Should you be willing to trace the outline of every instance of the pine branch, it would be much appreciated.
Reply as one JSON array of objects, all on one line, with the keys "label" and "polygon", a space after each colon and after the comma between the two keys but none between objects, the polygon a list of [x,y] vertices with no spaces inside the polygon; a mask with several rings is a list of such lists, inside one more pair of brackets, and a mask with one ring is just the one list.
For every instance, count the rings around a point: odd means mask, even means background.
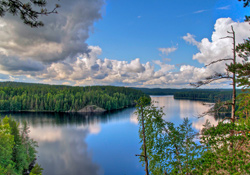
[{"label": "pine branch", "polygon": [[[58,13],[57,10],[60,6],[61,5],[56,4],[54,8],[50,11],[42,7],[45,7],[47,3],[46,0],[30,0],[29,2],[25,3],[19,0],[6,0],[0,2],[0,16],[4,16],[6,12],[8,12],[15,16],[17,15],[21,16],[20,17],[23,22],[31,27],[37,27],[42,26],[44,25],[42,21],[37,20],[40,14],[41,15],[46,15],[46,16],[50,14]],[[40,11],[38,11],[34,10],[34,6],[38,6],[41,7]]]}]

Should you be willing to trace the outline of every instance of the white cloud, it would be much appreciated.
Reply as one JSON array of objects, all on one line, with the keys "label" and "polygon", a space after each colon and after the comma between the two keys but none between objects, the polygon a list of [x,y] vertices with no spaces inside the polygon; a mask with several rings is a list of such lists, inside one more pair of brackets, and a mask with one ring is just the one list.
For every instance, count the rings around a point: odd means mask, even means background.
[{"label": "white cloud", "polygon": [[160,73],[158,72],[165,73],[166,73],[170,71],[171,70],[175,69],[175,66],[173,65],[166,64],[160,61],[160,60],[157,60],[153,61],[153,62],[161,67],[161,69],[157,72]]},{"label": "white cloud", "polygon": [[198,45],[199,44],[195,39],[194,40],[195,36],[190,34],[191,33],[187,33],[187,35],[182,37],[185,41],[193,45]]},{"label": "white cloud", "polygon": [[67,80],[67,82],[75,82],[76,85],[106,84],[113,84],[118,83],[123,84],[141,84],[141,85],[151,79],[159,78],[163,78],[169,72],[176,67],[173,65],[166,64],[160,61],[155,61],[154,63],[160,66],[160,70],[155,71],[151,63],[142,64],[139,58],[129,61],[121,61],[106,59],[108,58],[102,59],[98,58],[102,51],[100,47],[96,46],[89,46],[90,53],[86,54],[79,55],[74,62],[69,62],[65,61],[56,63],[53,63],[40,73],[35,76],[40,77],[38,78],[49,80],[49,79],[56,80]]},{"label": "white cloud", "polygon": [[170,48],[159,48],[158,50],[162,52],[162,54],[168,55],[169,54],[172,52],[173,52],[177,50],[177,47],[172,47]]},{"label": "white cloud", "polygon": [[95,134],[95,135],[99,133],[100,133],[101,129],[100,125],[90,125],[88,129],[90,133],[91,134]]},{"label": "white cloud", "polygon": [[[18,40],[9,46],[14,46],[7,49],[1,46],[1,42],[5,42],[9,36],[3,36],[4,40],[0,41],[0,79],[8,79],[8,77],[16,78],[21,75],[31,79],[52,84],[56,83],[76,85],[110,85],[133,86],[179,88],[190,87],[189,83],[198,81],[215,72],[225,72],[225,63],[215,64],[206,68],[199,68],[186,64],[182,65],[178,67],[174,65],[167,64],[159,60],[153,60],[150,62],[142,63],[140,58],[136,58],[130,61],[124,61],[112,60],[108,58],[102,59],[98,57],[102,54],[102,49],[98,46],[83,46],[83,50],[74,52],[76,54],[71,54],[58,60],[51,57],[50,62],[38,60],[36,56],[32,57],[25,56],[25,54],[32,55],[31,53],[25,53],[21,50],[16,52],[22,54],[12,54],[13,48],[17,46]],[[200,41],[196,40],[194,35],[188,33],[183,38],[186,42],[195,46],[200,51],[193,55],[193,59],[204,65],[218,59],[232,57],[232,43],[230,39],[219,39],[228,35],[227,31],[233,26],[236,33],[236,43],[242,42],[248,37],[250,28],[248,23],[233,22],[230,18],[222,18],[217,20],[214,26],[214,31],[211,37],[211,41],[205,38]],[[177,50],[177,47],[159,48],[162,54],[166,55]],[[64,36],[55,36],[53,40],[57,43],[62,44],[58,38],[64,39]],[[55,51],[57,47],[52,45],[51,53],[61,52],[59,50]],[[95,19],[92,17],[90,21],[86,22],[90,27]],[[67,28],[72,25],[70,20],[63,26]],[[81,41],[77,39],[72,41],[73,45],[79,42]],[[88,31],[84,29],[84,31],[77,31],[84,33]],[[82,20],[88,21],[85,16]],[[28,43],[33,41],[27,39]],[[82,39],[83,43],[86,40]],[[159,69],[154,68],[159,66]],[[65,43],[63,47],[67,46]],[[99,14],[97,12],[93,14]],[[73,25],[71,28],[75,28]],[[2,31],[0,31],[0,37]],[[45,34],[41,36],[47,36]],[[73,38],[78,37],[72,36]]]},{"label": "white cloud", "polygon": [[133,112],[130,116],[130,123],[134,123],[132,124],[138,125],[139,121],[138,120],[138,116],[134,113]]},{"label": "white cloud", "polygon": [[230,5],[226,5],[228,6],[225,6],[217,8],[219,10],[226,10],[230,9]]},{"label": "white cloud", "polygon": [[196,13],[202,13],[207,11],[209,10],[199,10],[192,13],[198,14]]},{"label": "white cloud", "polygon": [[[243,42],[243,39],[247,38],[249,35],[249,30],[250,28],[248,23],[244,22],[240,23],[241,22],[235,22],[230,18],[221,18],[216,21],[216,22],[214,26],[214,31],[211,38],[211,41],[207,38],[202,39],[200,43],[194,39],[194,35],[187,33],[187,35],[183,37],[184,40],[189,43],[196,46],[199,50],[199,52],[194,55],[193,54],[193,59],[198,61],[203,64],[206,65],[212,62],[213,61],[226,58],[231,58],[233,57],[232,46],[232,39],[228,38],[222,39],[222,38],[230,35],[226,31],[231,31],[231,27],[232,25],[236,34],[236,45]],[[225,63],[229,63],[227,62],[221,62],[214,64],[206,68],[207,75],[210,75],[215,72],[221,72],[219,73],[225,72]]]},{"label": "white cloud", "polygon": [[[41,17],[45,24],[45,27],[34,29],[24,25],[18,17],[7,14],[5,17],[0,19],[0,50],[2,55],[10,59],[14,57],[19,59],[21,61],[29,60],[34,61],[38,61],[46,64],[67,59],[73,59],[77,54],[88,53],[88,46],[85,42],[88,38],[90,29],[95,21],[101,18],[100,11],[103,5],[103,0],[95,0],[91,1],[87,0],[70,0],[72,1],[62,2],[62,6],[58,10],[58,14],[52,14],[47,17]],[[48,4],[48,9],[52,8],[54,5],[51,0]]]},{"label": "white cloud", "polygon": [[45,126],[42,128],[38,128],[30,127],[30,137],[36,140],[36,141],[43,142],[43,141],[50,142],[55,142],[60,140],[64,137],[61,136],[63,135],[61,129],[57,128],[53,128]]},{"label": "white cloud", "polygon": [[236,34],[236,44],[241,43],[242,43],[244,38],[245,40],[249,35],[249,30],[250,28],[248,23],[246,22],[241,23],[237,22],[235,22],[230,18],[221,18],[216,21],[216,22],[214,26],[215,31],[213,33],[210,42],[208,38],[206,38],[202,39],[200,43],[194,39],[194,35],[188,34],[182,38],[186,41],[191,44],[196,45],[199,50],[199,52],[193,56],[193,60],[198,60],[200,63],[207,64],[211,62],[212,61],[225,58],[232,58],[232,39],[228,38],[222,39],[222,38],[230,35],[226,31],[231,31],[231,27],[232,25]]}]

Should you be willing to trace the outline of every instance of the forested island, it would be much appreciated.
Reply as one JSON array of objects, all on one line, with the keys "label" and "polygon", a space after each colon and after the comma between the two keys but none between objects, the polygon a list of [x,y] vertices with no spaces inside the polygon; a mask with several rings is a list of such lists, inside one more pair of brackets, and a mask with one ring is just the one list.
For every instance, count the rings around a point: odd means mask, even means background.
[{"label": "forested island", "polygon": [[[124,87],[106,86],[96,86],[78,87],[59,85],[35,84],[31,83],[9,82],[0,82],[0,111],[17,111],[56,112],[89,112],[90,109],[92,113],[93,112],[98,112],[107,111],[125,108],[126,107],[135,105],[135,100],[137,100],[141,97],[146,95],[142,92],[131,88]],[[146,96],[150,98],[147,94]]]}]

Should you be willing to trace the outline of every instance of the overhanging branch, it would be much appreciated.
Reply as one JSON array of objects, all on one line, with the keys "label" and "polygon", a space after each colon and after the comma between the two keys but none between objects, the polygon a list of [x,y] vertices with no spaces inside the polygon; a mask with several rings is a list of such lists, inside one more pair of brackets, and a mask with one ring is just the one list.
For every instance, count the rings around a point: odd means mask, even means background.
[{"label": "overhanging branch", "polygon": [[231,58],[227,58],[229,59],[221,59],[214,61],[213,61],[210,63],[204,66],[207,67],[215,63],[223,61],[229,61],[227,60],[233,61],[233,59]]},{"label": "overhanging branch", "polygon": [[203,85],[209,84],[210,83],[214,81],[216,81],[222,79],[232,79],[232,77],[227,74],[223,74],[217,73],[216,74],[206,78],[206,80],[195,82],[197,83],[190,83],[190,85],[195,87],[197,88]]}]

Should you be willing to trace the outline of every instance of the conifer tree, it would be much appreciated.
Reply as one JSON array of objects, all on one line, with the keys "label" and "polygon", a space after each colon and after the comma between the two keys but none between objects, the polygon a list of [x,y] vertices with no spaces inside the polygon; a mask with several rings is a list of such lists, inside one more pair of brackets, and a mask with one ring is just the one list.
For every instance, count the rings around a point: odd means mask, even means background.
[{"label": "conifer tree", "polygon": [[[44,24],[42,21],[38,20],[38,17],[41,15],[48,15],[52,13],[57,13],[57,8],[61,7],[57,3],[54,8],[50,11],[48,11],[46,7],[47,3],[47,1],[45,0],[30,0],[26,1],[16,0],[1,0],[0,3],[0,16],[2,17],[7,13],[9,13],[15,16],[20,16],[20,18],[24,23],[25,24],[30,26],[31,27],[37,27],[44,26]],[[38,8],[41,10],[36,10]]]}]

